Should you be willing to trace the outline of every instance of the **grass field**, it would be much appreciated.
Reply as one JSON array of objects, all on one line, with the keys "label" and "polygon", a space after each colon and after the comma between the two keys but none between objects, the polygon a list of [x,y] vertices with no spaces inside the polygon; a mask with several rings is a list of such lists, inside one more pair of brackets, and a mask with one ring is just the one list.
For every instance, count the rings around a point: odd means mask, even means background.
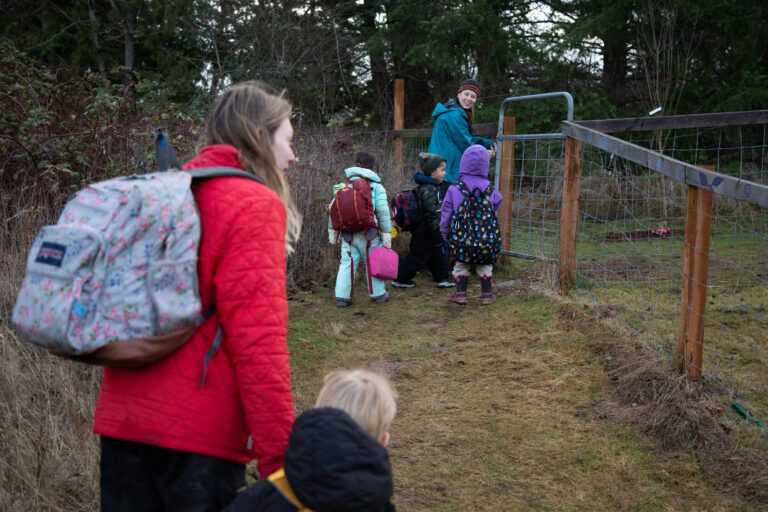
[{"label": "grass field", "polygon": [[[499,301],[493,306],[480,306],[477,279],[472,280],[468,307],[449,304],[446,290],[439,290],[421,276],[416,289],[394,290],[391,302],[375,306],[359,291],[352,307],[341,311],[334,306],[330,290],[319,285],[314,291],[294,292],[290,301],[290,344],[295,398],[298,411],[311,407],[326,371],[347,367],[370,366],[390,374],[399,393],[399,412],[392,429],[391,455],[396,483],[394,502],[403,511],[579,510],[761,510],[766,503],[726,485],[694,448],[666,448],[661,438],[649,434],[631,415],[643,407],[621,397],[618,372],[600,345],[630,346],[635,342],[600,319],[612,317],[605,310],[559,300],[542,286],[537,264],[513,260],[496,273]],[[3,444],[1,509],[6,510],[92,510],[97,504],[97,440],[88,430],[100,371],[55,359],[20,343],[3,320],[0,331],[3,338]],[[759,430],[734,416],[723,418],[740,441],[756,447],[760,438],[744,434]]]},{"label": "grass field", "polygon": [[531,265],[515,261],[496,276],[501,300],[491,307],[480,306],[476,279],[472,290],[475,300],[464,308],[448,303],[446,291],[433,288],[430,282],[421,278],[416,289],[395,291],[391,302],[375,306],[362,297],[347,311],[334,308],[329,289],[295,296],[291,303],[291,345],[298,408],[309,408],[327,370],[364,364],[390,373],[400,394],[399,411],[393,427],[391,453],[396,481],[395,503],[406,511],[558,510],[761,510],[760,506],[722,488],[691,450],[663,450],[658,439],[645,435],[630,421],[624,421],[612,376],[605,369],[606,357],[590,344],[597,337],[608,343],[622,343],[621,335],[590,317],[572,316],[561,302],[537,287],[537,280],[528,279]]}]

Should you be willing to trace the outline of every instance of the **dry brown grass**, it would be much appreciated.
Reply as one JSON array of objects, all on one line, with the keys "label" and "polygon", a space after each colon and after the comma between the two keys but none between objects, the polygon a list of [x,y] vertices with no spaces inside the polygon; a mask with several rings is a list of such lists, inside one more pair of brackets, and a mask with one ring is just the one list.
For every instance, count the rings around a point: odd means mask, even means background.
[{"label": "dry brown grass", "polygon": [[23,342],[10,328],[9,320],[16,293],[23,277],[27,249],[40,226],[51,221],[53,215],[32,198],[19,194],[11,197],[4,190],[0,197],[2,207],[0,221],[0,358],[0,454],[0,509],[9,511],[24,510],[92,510],[97,508],[96,489],[98,451],[96,438],[91,433],[91,418],[100,372],[83,366],[63,362]]},{"label": "dry brown grass", "polygon": [[692,382],[675,374],[670,364],[646,344],[626,334],[602,328],[604,315],[599,309],[590,311],[565,304],[561,313],[574,327],[585,322],[594,332],[589,345],[597,352],[603,355],[608,373],[615,382],[617,402],[606,401],[603,405],[603,413],[619,421],[636,425],[653,438],[666,450],[689,451],[695,454],[706,478],[720,488],[740,495],[757,505],[768,506],[768,463],[765,452],[742,446],[728,435],[731,430],[725,418],[723,408],[708,391],[706,385]]},{"label": "dry brown grass", "polygon": [[[605,356],[590,342],[597,328],[588,322],[574,322],[553,302],[534,291],[539,286],[516,273],[498,285],[500,301],[490,309],[474,303],[463,309],[445,301],[446,293],[418,277],[416,289],[394,292],[394,299],[381,307],[362,302],[343,312],[334,308],[329,291],[296,296],[292,302],[291,350],[295,360],[298,407],[309,407],[327,370],[367,364],[389,371],[400,393],[399,412],[394,424],[391,452],[396,481],[395,501],[401,511],[561,510],[758,510],[746,501],[711,484],[692,450],[666,449],[616,411],[624,411],[623,393],[603,367]],[[667,393],[663,385],[651,385],[658,391],[645,393],[649,398]],[[480,295],[474,282],[469,296]]]},{"label": "dry brown grass", "polygon": [[0,439],[0,450],[4,454],[0,463],[0,509],[9,511],[22,510],[93,510],[97,508],[98,450],[97,439],[91,432],[91,416],[100,377],[100,371],[70,363],[64,363],[23,343],[3,324],[0,328],[0,356],[4,362],[0,378],[0,430],[4,433]]}]

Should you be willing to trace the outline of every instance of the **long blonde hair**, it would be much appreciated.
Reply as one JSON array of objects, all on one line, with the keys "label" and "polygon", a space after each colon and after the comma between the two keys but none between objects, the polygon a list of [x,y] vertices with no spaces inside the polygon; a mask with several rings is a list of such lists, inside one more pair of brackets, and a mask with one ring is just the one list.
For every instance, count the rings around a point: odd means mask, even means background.
[{"label": "long blonde hair", "polygon": [[224,144],[230,145],[238,149],[243,169],[261,178],[265,184],[277,194],[286,208],[287,216],[286,250],[289,255],[293,252],[293,245],[298,241],[301,229],[302,219],[292,198],[289,185],[283,172],[276,165],[273,150],[273,135],[283,121],[290,118],[293,106],[282,96],[269,93],[263,84],[253,81],[246,81],[234,85],[225,90],[217,100],[212,111],[209,115],[203,141],[205,145]]}]

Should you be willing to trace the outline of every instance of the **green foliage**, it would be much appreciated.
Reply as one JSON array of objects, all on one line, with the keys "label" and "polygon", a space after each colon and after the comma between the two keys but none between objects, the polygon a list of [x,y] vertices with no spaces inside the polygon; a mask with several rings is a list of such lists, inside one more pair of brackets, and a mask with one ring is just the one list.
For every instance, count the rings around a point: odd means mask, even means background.
[{"label": "green foliage", "polygon": [[[499,99],[529,91],[570,91],[576,100],[577,118],[641,115],[660,104],[668,114],[765,108],[768,98],[768,17],[768,3],[733,0],[444,0],[426,3],[420,0],[334,0],[262,2],[247,0],[113,0],[106,2],[65,1],[36,3],[34,10],[25,2],[4,2],[0,7],[0,32],[27,56],[50,67],[72,66],[80,76],[93,69],[111,84],[123,86],[114,96],[134,95],[137,100],[159,95],[173,103],[192,104],[193,117],[198,117],[214,95],[233,82],[255,78],[287,91],[302,121],[323,124],[342,111],[351,119],[369,114],[372,124],[387,125],[392,117],[392,78],[406,77],[406,117],[408,126],[427,125],[434,102],[451,98],[460,79],[471,76],[482,81],[487,105],[478,109],[477,121],[494,120]],[[556,116],[546,108],[528,122],[545,125]],[[44,122],[45,112],[33,111],[29,124]],[[103,97],[98,108],[116,112]],[[163,93],[155,93],[146,84],[154,84]]]},{"label": "green foliage", "polygon": [[171,91],[155,82],[138,77],[135,95],[125,96],[123,87],[112,83],[99,74],[70,67],[47,67],[33,61],[5,40],[0,40],[0,78],[8,92],[0,94],[0,153],[4,162],[0,185],[9,189],[31,189],[39,195],[59,200],[88,182],[114,175],[142,171],[149,167],[154,131],[158,128],[169,130],[172,135],[185,135],[177,152],[183,153],[194,139],[193,135],[201,124],[202,111],[193,105],[183,106],[173,103]]}]

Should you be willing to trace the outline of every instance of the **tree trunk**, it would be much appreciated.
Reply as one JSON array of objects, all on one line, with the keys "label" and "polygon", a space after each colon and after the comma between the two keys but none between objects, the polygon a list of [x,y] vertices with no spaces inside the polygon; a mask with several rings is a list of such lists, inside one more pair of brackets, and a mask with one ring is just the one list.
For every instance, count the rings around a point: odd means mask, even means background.
[{"label": "tree trunk", "polygon": [[375,1],[362,4],[361,17],[362,34],[366,39],[371,72],[371,87],[373,104],[376,120],[383,126],[390,126],[392,113],[392,104],[390,79],[383,50],[370,42],[373,38],[377,37],[376,16],[380,11],[381,3]]},{"label": "tree trunk", "polygon": [[624,27],[611,30],[602,35],[603,45],[603,64],[602,81],[603,85],[610,95],[612,100],[617,104],[622,105],[627,99],[625,93],[626,81],[628,65],[628,55],[629,31]]},{"label": "tree trunk", "polygon": [[124,21],[124,66],[126,70],[126,86],[130,85],[133,80],[133,72],[135,65],[135,42],[136,20],[136,9],[131,0],[127,0]]},{"label": "tree trunk", "polygon": [[132,88],[133,84],[133,72],[135,65],[135,43],[136,21],[136,9],[133,0],[127,0],[123,1],[124,9],[120,9],[115,0],[109,0],[110,4],[116,13],[123,36],[124,48],[124,93],[128,94]]},{"label": "tree trunk", "polygon": [[98,66],[99,72],[102,76],[106,76],[106,67],[99,37],[99,26],[96,14],[92,0],[88,0],[88,10],[91,27],[91,41],[93,45],[94,55]]}]

